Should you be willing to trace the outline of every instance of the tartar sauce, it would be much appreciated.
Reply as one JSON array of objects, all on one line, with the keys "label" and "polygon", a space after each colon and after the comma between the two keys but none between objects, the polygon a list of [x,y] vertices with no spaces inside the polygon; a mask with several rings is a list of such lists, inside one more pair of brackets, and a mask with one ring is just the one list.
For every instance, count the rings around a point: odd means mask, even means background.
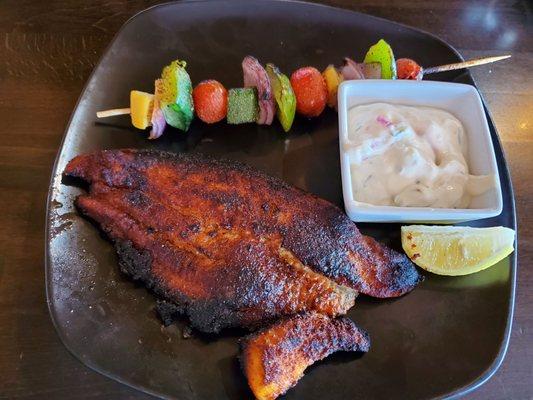
[{"label": "tartar sauce", "polygon": [[349,110],[348,119],[348,138],[344,149],[349,155],[354,199],[359,202],[377,205],[452,208],[467,208],[473,196],[480,195],[494,186],[494,175],[473,176],[469,174],[469,168],[465,156],[467,152],[467,143],[464,127],[458,119],[446,111],[434,108],[395,105],[384,103],[374,103],[354,107]]}]

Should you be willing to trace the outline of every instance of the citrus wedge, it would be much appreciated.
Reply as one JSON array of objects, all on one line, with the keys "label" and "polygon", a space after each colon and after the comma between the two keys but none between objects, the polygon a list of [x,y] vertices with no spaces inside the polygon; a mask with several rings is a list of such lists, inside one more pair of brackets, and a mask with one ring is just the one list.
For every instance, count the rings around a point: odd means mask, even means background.
[{"label": "citrus wedge", "polygon": [[481,271],[495,264],[513,252],[514,248],[515,232],[511,229],[503,227],[479,228],[448,226],[429,226],[414,225],[401,227],[402,246],[405,252],[413,262],[422,268],[435,274],[452,276],[465,275]]}]

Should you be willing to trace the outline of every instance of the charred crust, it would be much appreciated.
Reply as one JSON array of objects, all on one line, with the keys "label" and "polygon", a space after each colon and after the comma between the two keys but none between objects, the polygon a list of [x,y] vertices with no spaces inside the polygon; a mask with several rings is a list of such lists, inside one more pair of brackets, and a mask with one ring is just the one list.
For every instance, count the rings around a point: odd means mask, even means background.
[{"label": "charred crust", "polygon": [[391,249],[386,248],[383,246],[388,254],[388,255],[395,267],[391,273],[392,277],[389,281],[388,291],[398,293],[399,295],[403,294],[415,287],[418,284],[424,280],[424,278],[417,270],[407,256],[399,253]]},{"label": "charred crust", "polygon": [[114,244],[119,260],[119,266],[121,271],[132,279],[141,281],[150,287],[156,286],[152,278],[151,269],[152,259],[149,252],[136,250],[131,241],[116,240]]},{"label": "charred crust", "polygon": [[166,290],[159,280],[155,278],[151,272],[152,257],[149,252],[137,250],[130,241],[116,240],[115,246],[119,259],[119,267],[122,272],[134,280],[143,282],[154,293],[158,299],[156,306],[156,310],[164,325],[169,325],[176,321],[181,316],[186,315],[190,321],[192,327],[203,332],[212,333],[218,333],[222,328],[238,325],[238,316],[226,303],[215,300],[207,300],[189,301],[181,294]]},{"label": "charred crust", "polygon": [[206,300],[190,301],[184,296],[174,291],[167,290],[151,272],[152,257],[149,252],[136,249],[131,241],[115,240],[115,246],[119,259],[119,267],[122,272],[134,280],[143,282],[157,297],[156,310],[164,325],[170,325],[184,315],[188,317],[193,328],[209,333],[218,333],[222,328],[238,325],[238,316],[226,303],[215,300]]},{"label": "charred crust", "polygon": [[139,207],[143,208],[149,206],[150,202],[146,196],[139,190],[135,190],[130,192],[126,195],[128,201],[132,206]]},{"label": "charred crust", "polygon": [[164,326],[168,326],[172,324],[178,320],[183,313],[183,308],[174,303],[163,300],[157,300],[155,309],[157,313],[164,325]]}]

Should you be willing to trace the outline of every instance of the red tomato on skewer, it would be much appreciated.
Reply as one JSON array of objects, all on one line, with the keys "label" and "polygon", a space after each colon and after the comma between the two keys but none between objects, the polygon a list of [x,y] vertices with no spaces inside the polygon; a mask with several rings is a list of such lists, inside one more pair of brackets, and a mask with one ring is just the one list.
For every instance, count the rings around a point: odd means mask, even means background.
[{"label": "red tomato on skewer", "polygon": [[304,67],[297,70],[291,75],[290,82],[296,97],[296,111],[301,114],[308,117],[315,117],[321,114],[326,105],[327,99],[327,87],[323,77],[317,69],[312,67]]},{"label": "red tomato on skewer", "polygon": [[225,118],[227,113],[228,92],[222,84],[215,80],[206,80],[199,83],[193,90],[192,94],[196,115],[204,122],[209,124],[218,122]]},{"label": "red tomato on skewer", "polygon": [[418,80],[422,80],[423,75],[423,71],[421,66],[417,64],[414,60],[406,58],[403,58],[396,60],[397,78],[399,79]]}]

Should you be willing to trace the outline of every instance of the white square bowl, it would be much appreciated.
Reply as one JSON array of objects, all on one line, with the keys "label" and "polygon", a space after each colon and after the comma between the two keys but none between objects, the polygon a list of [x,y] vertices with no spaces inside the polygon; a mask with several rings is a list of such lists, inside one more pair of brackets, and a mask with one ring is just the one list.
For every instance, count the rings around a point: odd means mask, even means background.
[{"label": "white square bowl", "polygon": [[[444,82],[397,80],[355,80],[343,82],[339,87],[338,102],[340,158],[344,203],[347,214],[353,221],[364,222],[454,223],[497,216],[502,212],[502,195],[495,155],[490,133],[482,103],[476,88],[470,85]],[[449,112],[459,119],[464,126],[468,144],[467,160],[471,174],[479,175],[494,174],[495,186],[483,194],[473,198],[468,209],[420,207],[375,206],[355,201],[353,194],[349,155],[345,150],[348,134],[348,110],[356,105],[383,102],[402,105],[435,107]]]}]

